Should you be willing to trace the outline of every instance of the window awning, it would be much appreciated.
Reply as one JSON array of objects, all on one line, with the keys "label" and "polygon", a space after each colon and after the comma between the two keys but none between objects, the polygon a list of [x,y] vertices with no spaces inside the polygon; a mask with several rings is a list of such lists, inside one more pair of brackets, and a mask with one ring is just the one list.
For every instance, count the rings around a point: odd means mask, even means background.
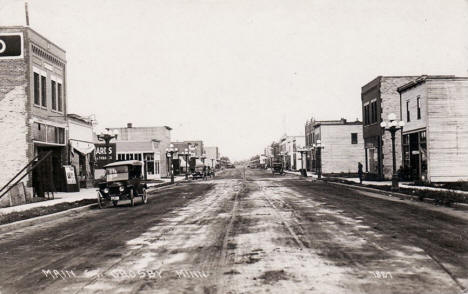
[{"label": "window awning", "polygon": [[93,150],[94,152],[95,147],[93,143],[90,143],[78,141],[70,141],[70,144],[72,148],[81,153],[84,155],[91,153]]}]

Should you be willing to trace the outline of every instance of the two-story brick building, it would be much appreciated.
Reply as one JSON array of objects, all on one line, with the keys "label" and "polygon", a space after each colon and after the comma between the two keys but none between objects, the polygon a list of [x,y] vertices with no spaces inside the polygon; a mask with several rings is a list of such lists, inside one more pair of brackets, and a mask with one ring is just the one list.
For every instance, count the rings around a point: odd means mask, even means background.
[{"label": "two-story brick building", "polygon": [[[361,90],[361,97],[363,124],[364,152],[365,158],[364,171],[367,172],[369,178],[380,179],[391,179],[392,175],[392,151],[391,136],[389,132],[385,132],[380,126],[382,119],[386,119],[390,113],[395,113],[400,120],[400,96],[397,90],[400,86],[413,80],[417,76],[379,76],[363,86]],[[395,147],[397,163],[397,168],[401,166],[401,134],[397,133],[395,141]]]},{"label": "two-story brick building", "polygon": [[2,131],[0,138],[0,149],[2,150],[0,176],[0,186],[8,181],[37,155],[41,157],[50,152],[50,156],[24,180],[29,191],[41,196],[46,191],[64,191],[66,187],[63,165],[67,165],[67,127],[66,54],[64,50],[29,27],[16,26],[0,27],[0,127]]},{"label": "two-story brick building", "polygon": [[442,76],[429,76],[425,75],[411,81],[398,88],[401,96],[401,116],[405,124],[403,131],[403,166],[411,178],[431,182],[452,182],[468,180],[468,168],[466,164],[468,160],[468,77]]}]

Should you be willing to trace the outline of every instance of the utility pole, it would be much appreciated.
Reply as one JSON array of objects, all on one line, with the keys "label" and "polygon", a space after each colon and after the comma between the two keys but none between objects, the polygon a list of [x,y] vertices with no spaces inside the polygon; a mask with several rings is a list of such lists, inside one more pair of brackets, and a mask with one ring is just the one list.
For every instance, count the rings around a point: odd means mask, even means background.
[{"label": "utility pole", "polygon": [[25,12],[26,22],[26,26],[30,27],[29,26],[30,24],[29,21],[29,17],[28,8],[28,4],[29,3],[25,2]]}]

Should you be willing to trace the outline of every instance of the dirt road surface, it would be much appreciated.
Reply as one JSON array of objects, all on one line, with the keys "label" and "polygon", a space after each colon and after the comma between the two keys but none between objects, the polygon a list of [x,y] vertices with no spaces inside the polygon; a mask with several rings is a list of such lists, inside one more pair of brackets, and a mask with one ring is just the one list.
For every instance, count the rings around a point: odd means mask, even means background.
[{"label": "dirt road surface", "polygon": [[0,241],[0,293],[356,293],[464,293],[468,287],[468,215],[451,213],[450,209],[436,209],[427,205],[390,198],[381,194],[356,190],[292,176],[273,176],[265,171],[239,169],[228,170],[211,180],[202,180],[154,190],[147,205],[127,206],[82,212],[62,219],[3,234]]}]

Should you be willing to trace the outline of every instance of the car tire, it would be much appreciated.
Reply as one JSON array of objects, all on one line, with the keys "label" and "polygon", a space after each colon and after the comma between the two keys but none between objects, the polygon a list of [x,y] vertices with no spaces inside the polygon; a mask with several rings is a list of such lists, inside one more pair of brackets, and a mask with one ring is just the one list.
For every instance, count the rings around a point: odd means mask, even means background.
[{"label": "car tire", "polygon": [[131,188],[129,192],[130,194],[130,206],[131,206],[133,207],[135,203],[134,202],[134,190],[132,189]]},{"label": "car tire", "polygon": [[143,204],[146,204],[147,202],[147,193],[146,188],[143,188],[142,201]]}]

